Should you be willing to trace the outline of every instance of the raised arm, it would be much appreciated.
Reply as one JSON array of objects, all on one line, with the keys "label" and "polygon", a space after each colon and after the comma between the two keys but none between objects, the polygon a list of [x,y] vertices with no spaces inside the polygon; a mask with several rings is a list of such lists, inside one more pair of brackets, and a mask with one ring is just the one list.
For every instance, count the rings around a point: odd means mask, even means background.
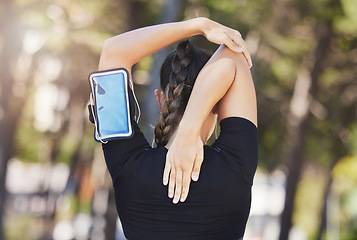
[{"label": "raised arm", "polygon": [[186,110],[179,126],[182,132],[187,131],[191,132],[199,130],[208,115],[214,106],[218,103],[216,107],[219,121],[225,118],[234,116],[246,118],[257,125],[257,115],[256,98],[254,85],[249,68],[242,54],[233,52],[224,46],[220,47],[201,71],[197,79]]},{"label": "raised arm", "polygon": [[241,34],[235,30],[224,26],[206,18],[196,18],[189,20],[180,22],[168,23],[142,28],[121,34],[106,40],[103,47],[100,59],[99,70],[103,70],[121,67],[128,69],[130,73],[132,65],[133,65],[145,57],[179,40],[200,34],[204,35],[210,41],[217,44],[224,44],[229,47],[232,51],[243,52],[244,55],[250,66],[251,64],[251,59],[245,43],[241,37]]},{"label": "raised arm", "polygon": [[[174,203],[185,201],[188,194],[191,178],[196,181],[198,177],[203,158],[203,143],[200,137],[201,126],[214,106],[217,108],[219,120],[229,117],[235,116],[245,118],[257,125],[257,113],[255,89],[248,65],[242,54],[233,52],[222,45],[212,57],[198,75],[196,82],[186,109],[177,131],[175,138],[168,152],[163,179],[164,184],[169,183],[169,196],[173,198]],[[186,152],[181,150],[186,148]]]}]

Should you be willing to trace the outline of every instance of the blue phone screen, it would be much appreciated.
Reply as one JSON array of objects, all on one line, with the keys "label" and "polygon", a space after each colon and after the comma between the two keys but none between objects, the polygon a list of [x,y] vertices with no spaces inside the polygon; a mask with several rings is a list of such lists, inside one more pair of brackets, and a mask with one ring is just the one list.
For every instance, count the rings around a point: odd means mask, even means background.
[{"label": "blue phone screen", "polygon": [[95,84],[94,86],[95,90],[97,110],[98,124],[98,131],[101,136],[120,134],[128,134],[130,130],[129,128],[128,115],[128,109],[126,89],[126,82],[123,73],[114,73],[116,74],[111,74],[93,77]]}]

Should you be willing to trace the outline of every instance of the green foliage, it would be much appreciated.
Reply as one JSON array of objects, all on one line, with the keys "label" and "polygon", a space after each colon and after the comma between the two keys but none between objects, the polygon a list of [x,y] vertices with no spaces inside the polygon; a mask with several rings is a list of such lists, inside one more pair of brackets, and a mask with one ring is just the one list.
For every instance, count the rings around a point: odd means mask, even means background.
[{"label": "green foliage", "polygon": [[336,18],[335,25],[336,29],[342,33],[347,34],[352,36],[356,36],[357,34],[356,23],[357,25],[357,4],[355,1],[345,0],[341,0],[342,7],[344,15]]},{"label": "green foliage", "polygon": [[35,223],[33,220],[32,216],[28,215],[22,215],[21,217],[17,217],[13,215],[5,224],[5,228],[7,229],[5,239],[13,240],[17,239],[28,240],[36,240],[37,238],[33,236],[29,230],[29,229],[33,228]]},{"label": "green foliage", "polygon": [[20,120],[19,127],[15,136],[16,146],[15,145],[16,157],[25,162],[37,162],[39,158],[39,143],[44,135],[36,130],[33,126],[33,117],[32,119],[33,110],[32,105],[29,104],[25,109]]},{"label": "green foliage", "polygon": [[341,235],[341,239],[354,239],[356,235],[357,231],[356,218],[357,220],[357,210],[356,206],[357,194],[357,156],[356,155],[352,156],[347,156],[340,160],[337,164],[333,169],[334,185],[335,192],[340,199],[340,215]]},{"label": "green foliage", "polygon": [[81,151],[82,151],[84,155],[89,155],[91,156],[93,151],[98,143],[94,141],[94,125],[90,124],[88,124],[84,131],[83,140],[81,147]]},{"label": "green foliage", "polygon": [[324,87],[325,85],[327,89],[332,89],[330,88],[339,84],[340,72],[337,70],[339,69],[331,68],[326,68],[324,72],[321,77],[321,83]]},{"label": "green foliage", "polygon": [[285,88],[287,87],[291,88],[293,81],[296,76],[296,70],[297,72],[299,66],[296,66],[296,62],[295,62],[290,58],[283,58],[275,60],[271,64],[271,70],[272,72],[279,82],[279,86],[277,87],[281,88],[280,84],[284,86]]},{"label": "green foliage", "polygon": [[75,152],[77,148],[79,148],[78,142],[75,139],[74,140],[72,135],[66,135],[61,139],[60,150],[56,160],[56,162],[61,162],[65,163],[70,164],[71,158]]},{"label": "green foliage", "polygon": [[355,204],[357,201],[357,188],[354,188],[354,189],[348,192],[346,199],[343,206],[345,212],[349,213],[350,216],[352,220],[357,218],[357,205]]},{"label": "green foliage", "polygon": [[355,221],[353,221],[344,226],[344,231],[342,231],[341,238],[341,239],[348,240],[355,240],[355,239],[357,235],[357,222]]},{"label": "green foliage", "polygon": [[349,136],[350,141],[349,142],[349,146],[351,150],[352,154],[353,152],[356,157],[357,153],[357,124],[354,124],[354,125],[350,127]]},{"label": "green foliage", "polygon": [[334,166],[333,173],[334,179],[338,180],[345,179],[343,180],[348,180],[351,184],[356,185],[357,183],[357,157],[356,155],[354,156],[347,156],[340,160],[335,167]]},{"label": "green foliage", "polygon": [[315,166],[309,166],[307,170],[304,173],[298,187],[295,208],[295,213],[293,219],[294,224],[298,225],[302,227],[308,232],[308,236],[312,236],[315,232],[318,227],[319,219],[320,219],[321,203],[323,199],[323,193],[325,182],[323,177],[325,173],[321,171]]}]

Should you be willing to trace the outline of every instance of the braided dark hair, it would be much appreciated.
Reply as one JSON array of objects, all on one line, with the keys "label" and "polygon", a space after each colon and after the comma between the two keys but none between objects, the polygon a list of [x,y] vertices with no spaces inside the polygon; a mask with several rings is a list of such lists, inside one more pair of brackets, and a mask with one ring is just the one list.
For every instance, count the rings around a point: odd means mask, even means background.
[{"label": "braided dark hair", "polygon": [[154,130],[155,136],[155,142],[157,146],[163,146],[167,144],[171,134],[176,128],[179,123],[187,105],[190,95],[198,74],[210,57],[210,54],[206,51],[202,49],[194,47],[187,39],[178,44],[177,48],[167,56],[161,68],[160,75],[160,81],[161,89],[164,91],[165,99],[162,105],[161,112],[158,122]]}]

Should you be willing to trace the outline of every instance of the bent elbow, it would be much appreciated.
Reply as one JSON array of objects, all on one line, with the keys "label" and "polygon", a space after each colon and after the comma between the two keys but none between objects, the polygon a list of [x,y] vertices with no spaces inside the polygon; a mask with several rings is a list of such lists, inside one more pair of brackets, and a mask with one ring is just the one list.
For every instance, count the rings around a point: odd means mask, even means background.
[{"label": "bent elbow", "polygon": [[99,70],[104,70],[116,68],[121,67],[128,69],[131,67],[131,66],[128,59],[123,58],[123,56],[127,56],[128,55],[121,52],[122,48],[122,47],[118,45],[118,41],[113,38],[110,38],[104,41],[101,53],[99,64]]},{"label": "bent elbow", "polygon": [[106,56],[108,56],[110,53],[112,48],[111,44],[112,46],[112,39],[110,38],[108,39],[106,39],[103,44],[101,53],[101,57]]}]

